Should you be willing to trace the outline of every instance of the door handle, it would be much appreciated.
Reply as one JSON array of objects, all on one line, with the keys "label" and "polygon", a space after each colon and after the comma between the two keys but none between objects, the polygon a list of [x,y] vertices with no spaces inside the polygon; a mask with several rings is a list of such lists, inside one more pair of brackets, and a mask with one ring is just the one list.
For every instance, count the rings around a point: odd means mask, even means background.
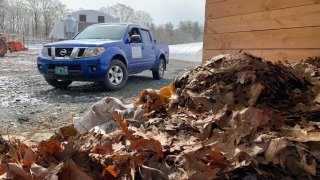
[{"label": "door handle", "polygon": [[154,49],[154,46],[152,46],[152,49]]}]

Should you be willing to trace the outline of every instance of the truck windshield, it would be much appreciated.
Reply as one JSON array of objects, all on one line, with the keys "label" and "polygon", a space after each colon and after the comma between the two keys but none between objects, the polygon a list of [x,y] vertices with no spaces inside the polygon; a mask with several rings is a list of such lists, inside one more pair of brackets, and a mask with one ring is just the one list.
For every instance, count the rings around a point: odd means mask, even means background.
[{"label": "truck windshield", "polygon": [[75,39],[105,39],[116,40],[120,40],[124,34],[126,27],[125,25],[93,25],[95,26],[90,26],[85,29],[74,38]]}]

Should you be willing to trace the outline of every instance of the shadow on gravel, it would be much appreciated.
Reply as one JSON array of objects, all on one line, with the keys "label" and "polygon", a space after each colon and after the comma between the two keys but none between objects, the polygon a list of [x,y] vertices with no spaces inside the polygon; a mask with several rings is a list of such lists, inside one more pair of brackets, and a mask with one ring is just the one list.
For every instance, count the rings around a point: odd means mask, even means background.
[{"label": "shadow on gravel", "polygon": [[58,103],[56,102],[65,103],[82,103],[95,102],[100,99],[106,96],[111,96],[119,98],[132,99],[138,96],[142,90],[147,89],[159,89],[164,86],[168,86],[172,81],[172,79],[163,78],[162,80],[155,80],[151,77],[140,75],[130,75],[127,84],[123,89],[116,91],[108,91],[104,89],[97,83],[90,82],[84,83],[83,82],[79,83],[78,82],[71,84],[71,86],[65,89],[61,89],[51,88],[48,89],[35,94],[36,97],[43,100],[44,102],[53,103]]}]

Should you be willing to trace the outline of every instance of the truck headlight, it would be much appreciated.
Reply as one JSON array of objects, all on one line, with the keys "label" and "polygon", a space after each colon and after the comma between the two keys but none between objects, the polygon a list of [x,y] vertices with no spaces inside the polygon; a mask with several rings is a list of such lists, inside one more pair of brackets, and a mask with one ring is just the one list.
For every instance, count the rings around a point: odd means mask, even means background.
[{"label": "truck headlight", "polygon": [[49,57],[48,52],[48,47],[43,47],[42,50],[41,55],[45,57]]},{"label": "truck headlight", "polygon": [[92,57],[101,55],[105,50],[105,48],[101,47],[88,47],[90,48],[86,48],[84,53],[83,57]]}]

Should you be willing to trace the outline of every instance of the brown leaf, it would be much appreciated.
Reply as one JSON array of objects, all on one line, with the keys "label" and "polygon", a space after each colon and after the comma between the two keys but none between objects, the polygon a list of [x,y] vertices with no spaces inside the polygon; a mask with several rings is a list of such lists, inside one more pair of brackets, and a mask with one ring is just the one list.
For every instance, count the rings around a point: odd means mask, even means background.
[{"label": "brown leaf", "polygon": [[143,104],[143,109],[145,109],[149,112],[150,112],[159,108],[159,107],[164,105],[168,103],[172,93],[171,89],[173,89],[169,86],[165,87],[164,87],[160,90],[146,89],[140,93],[140,95],[137,100],[133,101],[136,105]]},{"label": "brown leaf", "polygon": [[311,153],[319,162],[320,160],[320,142],[309,142],[309,145]]},{"label": "brown leaf", "polygon": [[26,167],[30,168],[32,164],[36,161],[36,155],[34,151],[30,148],[27,148],[25,151],[24,156],[22,160],[22,164],[25,168]]},{"label": "brown leaf", "polygon": [[167,180],[168,178],[168,176],[159,170],[157,169],[142,165],[140,169],[141,175],[142,173],[142,178],[145,179],[164,180]]},{"label": "brown leaf", "polygon": [[253,85],[252,85],[250,89],[251,97],[248,102],[249,105],[251,106],[255,105],[260,95],[265,87],[260,84],[261,83],[257,83]]},{"label": "brown leaf", "polygon": [[[23,168],[22,166],[15,163],[8,163],[7,166],[7,173],[11,173],[14,174],[14,175],[16,178],[21,177],[25,179],[26,179],[30,178],[31,174],[27,173]],[[19,176],[16,176],[17,175]]]},{"label": "brown leaf", "polygon": [[6,164],[0,164],[0,175],[2,175],[6,173],[7,172],[7,168]]},{"label": "brown leaf", "polygon": [[90,152],[98,154],[106,155],[107,154],[112,154],[114,152],[112,146],[112,144],[108,144],[110,145],[97,145],[91,150],[90,151]]},{"label": "brown leaf", "polygon": [[123,132],[125,136],[128,140],[133,140],[134,138],[134,137],[130,131],[129,132],[127,125],[128,127],[126,120],[122,118],[122,116],[120,112],[116,111],[114,111],[113,116],[116,122],[118,122],[119,126],[119,130],[120,128]]},{"label": "brown leaf", "polygon": [[44,141],[40,142],[37,148],[38,148],[38,151],[39,155],[44,155],[56,153],[61,153],[63,151],[62,146],[60,141],[54,138],[51,139],[46,141]]},{"label": "brown leaf", "polygon": [[188,175],[188,179],[199,179],[206,180],[206,179],[210,180],[215,178],[217,173],[220,171],[220,168],[215,168],[205,164],[200,161],[195,160],[194,158],[188,155],[185,155],[185,160],[183,163],[184,168],[186,171]]},{"label": "brown leaf", "polygon": [[279,164],[280,162],[279,157],[278,159],[279,152],[285,149],[290,144],[287,139],[282,137],[283,138],[278,138],[272,139],[269,146],[267,151],[265,153],[266,160],[269,162],[273,162],[275,164]]},{"label": "brown leaf", "polygon": [[286,163],[287,167],[293,174],[297,175],[306,174],[310,174],[314,176],[316,175],[317,164],[315,160],[313,159],[310,165],[306,162],[306,155],[304,155],[301,160],[301,161],[296,157],[292,156],[288,156],[286,159]]},{"label": "brown leaf", "polygon": [[20,163],[21,158],[22,160],[21,154],[15,147],[11,146],[10,147],[8,154],[11,155],[9,156],[13,158],[16,163]]},{"label": "brown leaf", "polygon": [[115,177],[117,177],[118,176],[120,171],[116,169],[113,165],[109,165],[106,169],[106,171],[107,171],[112,175]]},{"label": "brown leaf", "polygon": [[208,162],[212,165],[214,165],[220,167],[225,167],[226,165],[226,159],[221,152],[217,151],[213,149],[210,153],[205,156],[204,160]]},{"label": "brown leaf", "polygon": [[45,179],[49,179],[54,177],[58,175],[59,179],[63,179],[82,180],[93,180],[93,178],[92,178],[81,170],[80,169],[73,161],[73,160],[70,159],[63,163],[61,163],[55,168],[50,173]]},{"label": "brown leaf", "polygon": [[247,108],[246,108],[239,112],[239,115],[241,116],[235,116],[234,119],[236,126],[237,124],[236,130],[239,132],[240,136],[240,137],[244,137],[250,134],[254,134],[258,127],[261,127],[265,125],[270,121],[270,117],[263,111],[257,108],[251,106]]},{"label": "brown leaf", "polygon": [[135,150],[141,150],[145,149],[150,150],[157,153],[163,157],[164,155],[162,151],[162,147],[159,141],[152,139],[141,139],[133,141],[131,145],[130,144],[130,149]]},{"label": "brown leaf", "polygon": [[78,134],[79,134],[77,130],[75,129],[74,125],[68,125],[70,126],[66,126],[59,129],[60,132],[62,136],[66,138],[76,136]]},{"label": "brown leaf", "polygon": [[159,91],[160,95],[161,95],[168,99],[170,98],[172,94],[171,87],[169,86],[165,86],[167,87],[162,87]]},{"label": "brown leaf", "polygon": [[49,168],[45,168],[34,163],[31,166],[30,170],[33,177],[33,180],[41,180],[45,178],[55,166],[51,165]]}]

